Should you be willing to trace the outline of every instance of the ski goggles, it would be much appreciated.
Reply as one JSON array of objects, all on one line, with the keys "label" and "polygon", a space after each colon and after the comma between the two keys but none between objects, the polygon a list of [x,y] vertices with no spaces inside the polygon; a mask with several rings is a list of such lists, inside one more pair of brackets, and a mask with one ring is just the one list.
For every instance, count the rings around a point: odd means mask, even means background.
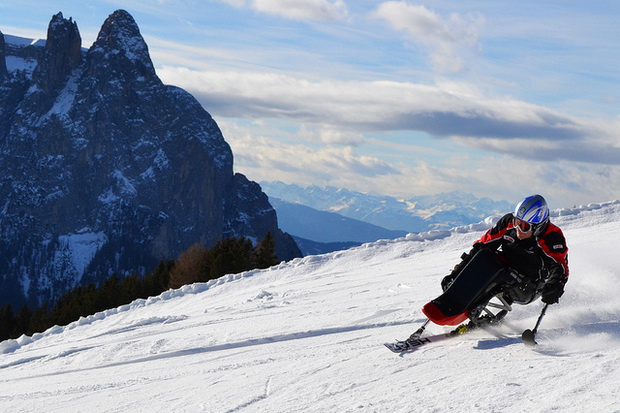
[{"label": "ski goggles", "polygon": [[530,223],[519,219],[515,217],[513,220],[513,223],[514,227],[518,228],[522,233],[526,233],[530,232],[533,228],[533,225]]}]

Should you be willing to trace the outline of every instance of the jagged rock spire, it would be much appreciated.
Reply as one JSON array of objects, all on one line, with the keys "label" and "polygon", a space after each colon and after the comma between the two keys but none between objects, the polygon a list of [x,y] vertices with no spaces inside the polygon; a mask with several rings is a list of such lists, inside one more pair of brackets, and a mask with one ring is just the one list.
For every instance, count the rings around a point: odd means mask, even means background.
[{"label": "jagged rock spire", "polygon": [[65,20],[61,12],[54,15],[48,27],[47,40],[44,55],[34,75],[34,79],[40,89],[46,92],[56,91],[61,88],[71,72],[79,67],[82,61],[81,43],[81,39],[77,25],[71,18]]}]

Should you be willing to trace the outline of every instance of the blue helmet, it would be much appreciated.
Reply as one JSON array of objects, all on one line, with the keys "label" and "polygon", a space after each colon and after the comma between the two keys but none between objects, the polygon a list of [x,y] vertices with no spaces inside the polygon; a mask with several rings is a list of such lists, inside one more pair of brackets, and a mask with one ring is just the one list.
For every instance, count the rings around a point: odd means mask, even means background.
[{"label": "blue helmet", "polygon": [[515,218],[531,224],[534,229],[534,235],[540,235],[543,231],[549,219],[549,212],[547,203],[541,195],[534,195],[527,197],[516,206],[514,214]]}]

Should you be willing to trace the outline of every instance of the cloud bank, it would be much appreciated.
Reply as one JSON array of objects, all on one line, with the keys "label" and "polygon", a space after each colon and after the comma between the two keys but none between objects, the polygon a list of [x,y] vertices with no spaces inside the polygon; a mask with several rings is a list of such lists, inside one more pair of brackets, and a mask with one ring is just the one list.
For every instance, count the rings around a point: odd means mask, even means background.
[{"label": "cloud bank", "polygon": [[406,130],[422,132],[435,137],[455,139],[468,146],[530,159],[570,160],[620,165],[620,150],[614,128],[604,129],[597,123],[581,120],[544,107],[508,98],[489,98],[470,87],[452,84],[424,85],[406,82],[380,81],[338,81],[334,80],[310,81],[283,74],[247,72],[217,72],[197,71],[176,67],[165,67],[158,71],[164,81],[180,86],[190,91],[211,112],[219,117],[253,119],[265,118],[282,119],[328,127],[333,131],[353,130],[358,133],[399,131]]}]

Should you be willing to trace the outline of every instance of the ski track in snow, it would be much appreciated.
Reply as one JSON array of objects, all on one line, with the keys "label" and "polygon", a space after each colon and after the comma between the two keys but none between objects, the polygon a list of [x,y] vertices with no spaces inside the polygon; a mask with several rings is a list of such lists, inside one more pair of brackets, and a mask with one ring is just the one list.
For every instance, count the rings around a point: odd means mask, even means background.
[{"label": "ski track in snow", "polygon": [[[154,411],[179,412],[455,412],[581,412],[585,411],[620,412],[620,320],[619,311],[620,259],[614,247],[620,244],[620,201],[554,211],[551,219],[566,232],[572,275],[559,305],[550,306],[537,335],[538,347],[532,350],[521,343],[521,331],[532,328],[543,305],[539,302],[514,308],[502,326],[439,342],[400,356],[385,349],[383,342],[406,337],[424,321],[420,308],[440,293],[439,281],[454,265],[462,254],[498,217],[448,231],[434,231],[392,240],[382,240],[345,251],[299,259],[264,270],[231,275],[205,283],[191,285],[84,318],[63,327],[57,326],[38,334],[0,343],[0,405],[5,412],[131,412]],[[427,334],[442,333],[448,329],[430,324]]]}]

